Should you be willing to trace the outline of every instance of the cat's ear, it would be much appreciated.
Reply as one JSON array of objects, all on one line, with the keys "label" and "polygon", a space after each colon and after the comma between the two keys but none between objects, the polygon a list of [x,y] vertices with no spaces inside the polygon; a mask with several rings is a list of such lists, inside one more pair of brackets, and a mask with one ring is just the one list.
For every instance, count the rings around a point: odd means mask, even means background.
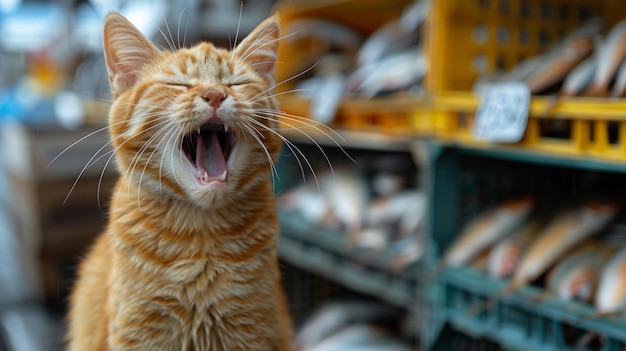
[{"label": "cat's ear", "polygon": [[234,53],[237,57],[245,62],[260,75],[269,82],[273,82],[274,72],[276,64],[279,36],[279,19],[277,14],[260,23],[236,48]]},{"label": "cat's ear", "polygon": [[105,19],[103,30],[103,42],[106,65],[108,70],[111,89],[114,97],[118,96],[135,84],[139,76],[139,72],[159,54],[159,49],[137,29],[134,25],[121,15],[116,13],[109,13]]}]

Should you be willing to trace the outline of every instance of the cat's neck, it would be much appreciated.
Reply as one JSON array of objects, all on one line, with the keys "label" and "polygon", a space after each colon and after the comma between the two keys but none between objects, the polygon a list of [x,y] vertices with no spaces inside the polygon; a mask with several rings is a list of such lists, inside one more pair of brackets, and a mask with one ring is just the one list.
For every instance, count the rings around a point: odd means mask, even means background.
[{"label": "cat's neck", "polygon": [[179,233],[183,234],[195,232],[223,234],[253,220],[261,213],[272,213],[276,211],[276,206],[270,181],[262,182],[250,188],[245,192],[229,199],[226,203],[214,208],[204,208],[196,205],[189,201],[165,194],[151,192],[143,190],[138,194],[137,187],[122,179],[117,186],[113,199],[114,204],[111,208],[116,209],[111,214],[114,220],[120,220],[128,213],[135,213],[134,220],[147,220],[158,221],[161,227],[173,233]]}]

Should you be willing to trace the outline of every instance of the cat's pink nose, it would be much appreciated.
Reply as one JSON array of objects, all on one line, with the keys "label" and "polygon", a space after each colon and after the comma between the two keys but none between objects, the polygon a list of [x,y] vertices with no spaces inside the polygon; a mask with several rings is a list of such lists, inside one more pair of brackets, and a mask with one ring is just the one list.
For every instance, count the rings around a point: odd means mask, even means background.
[{"label": "cat's pink nose", "polygon": [[205,90],[201,93],[201,97],[211,106],[215,109],[219,108],[221,104],[226,98],[227,96],[224,91],[216,88],[210,87]]}]

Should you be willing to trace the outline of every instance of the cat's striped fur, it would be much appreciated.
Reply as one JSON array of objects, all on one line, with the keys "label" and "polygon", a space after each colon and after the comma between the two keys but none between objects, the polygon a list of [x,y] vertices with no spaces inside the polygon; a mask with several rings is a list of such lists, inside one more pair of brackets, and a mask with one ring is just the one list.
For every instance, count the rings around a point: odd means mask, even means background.
[{"label": "cat's striped fur", "polygon": [[282,142],[275,131],[278,106],[272,95],[279,26],[275,16],[264,21],[233,50],[219,49],[206,42],[189,49],[163,50],[156,47],[122,16],[112,13],[105,18],[104,37],[105,56],[114,100],[110,112],[110,132],[121,177],[114,191],[108,228],[99,238],[81,265],[78,280],[70,300],[68,347],[70,351],[125,350],[287,350],[291,336],[290,322],[281,288],[276,248],[278,225],[270,175]]}]

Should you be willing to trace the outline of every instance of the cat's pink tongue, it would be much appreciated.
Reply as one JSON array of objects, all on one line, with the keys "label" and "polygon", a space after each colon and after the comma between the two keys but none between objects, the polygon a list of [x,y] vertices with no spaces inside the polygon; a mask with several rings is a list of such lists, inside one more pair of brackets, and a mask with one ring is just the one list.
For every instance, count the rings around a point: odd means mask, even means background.
[{"label": "cat's pink tongue", "polygon": [[216,133],[210,133],[206,145],[202,135],[198,134],[196,137],[197,146],[196,150],[196,159],[197,177],[201,183],[209,183],[213,181],[225,181],[227,173],[226,162]]}]

